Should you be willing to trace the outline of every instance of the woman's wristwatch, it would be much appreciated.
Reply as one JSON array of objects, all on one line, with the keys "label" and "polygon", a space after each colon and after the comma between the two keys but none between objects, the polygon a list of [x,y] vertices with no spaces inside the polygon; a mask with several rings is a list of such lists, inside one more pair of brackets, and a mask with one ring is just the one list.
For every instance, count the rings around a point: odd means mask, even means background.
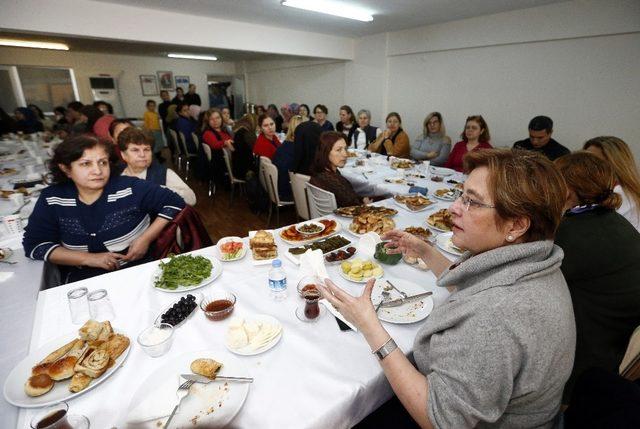
[{"label": "woman's wristwatch", "polygon": [[397,345],[393,339],[394,338],[389,338],[381,347],[376,350],[372,352],[377,357],[379,361],[381,361],[390,354],[397,348]]}]

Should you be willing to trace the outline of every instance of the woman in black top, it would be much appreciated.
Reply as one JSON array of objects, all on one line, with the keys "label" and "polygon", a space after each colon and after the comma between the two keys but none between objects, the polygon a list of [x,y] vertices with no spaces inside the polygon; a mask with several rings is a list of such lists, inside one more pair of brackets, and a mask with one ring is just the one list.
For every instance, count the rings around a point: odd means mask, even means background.
[{"label": "woman in black top", "polygon": [[561,269],[569,287],[573,303],[576,322],[577,343],[573,370],[564,392],[564,403],[568,402],[576,378],[588,368],[595,367],[617,373],[631,334],[640,322],[640,233],[623,217],[615,211],[621,202],[620,196],[613,191],[616,181],[613,171],[606,162],[587,152],[578,152],[558,158],[555,163],[564,177],[569,189],[565,215],[558,229],[555,242],[565,251]]},{"label": "woman in black top", "polygon": [[234,135],[233,139],[232,160],[232,171],[235,178],[243,180],[246,180],[249,172],[255,175],[257,171],[253,153],[253,147],[257,138],[256,134],[257,118],[255,114],[246,114],[235,123],[233,129]]}]

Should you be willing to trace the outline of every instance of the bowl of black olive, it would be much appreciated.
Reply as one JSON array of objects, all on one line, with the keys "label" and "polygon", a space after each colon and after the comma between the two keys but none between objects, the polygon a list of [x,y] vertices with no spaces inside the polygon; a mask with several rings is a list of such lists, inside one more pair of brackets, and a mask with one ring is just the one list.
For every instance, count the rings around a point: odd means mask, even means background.
[{"label": "bowl of black olive", "polygon": [[187,294],[174,303],[165,308],[156,319],[154,324],[157,325],[164,323],[168,324],[176,328],[185,323],[187,319],[193,315],[201,299],[200,295]]}]

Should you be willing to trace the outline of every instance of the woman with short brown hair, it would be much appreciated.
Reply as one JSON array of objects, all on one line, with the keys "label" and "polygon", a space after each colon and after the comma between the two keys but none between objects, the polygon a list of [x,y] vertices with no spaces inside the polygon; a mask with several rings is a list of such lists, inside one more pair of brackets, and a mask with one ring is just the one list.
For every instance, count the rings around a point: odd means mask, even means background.
[{"label": "woman with short brown hair", "polygon": [[[371,299],[374,282],[369,280],[361,297],[354,297],[329,281],[321,289],[323,294],[363,335],[376,356],[398,399],[404,407],[394,419],[399,427],[406,427],[407,412],[421,427],[551,427],[559,409],[563,388],[572,368],[575,339],[575,328],[570,296],[561,272],[562,250],[551,241],[561,218],[566,189],[563,179],[548,159],[536,153],[523,153],[501,150],[472,151],[465,159],[465,169],[469,174],[462,195],[450,206],[453,224],[452,244],[467,251],[453,264],[431,245],[404,231],[394,230],[384,235],[389,253],[399,253],[423,259],[438,278],[437,285],[452,292],[445,302],[434,308],[415,338],[413,354],[416,366],[400,351],[378,318]],[[375,427],[377,412],[366,419]],[[379,412],[384,413],[389,410],[383,406]]]},{"label": "woman with short brown hair", "polygon": [[386,118],[386,129],[368,146],[368,150],[372,152],[376,152],[386,156],[393,156],[401,158],[409,158],[411,149],[409,137],[402,127],[402,121],[400,115],[396,112],[390,112]]},{"label": "woman with short brown hair", "polygon": [[481,115],[473,115],[466,118],[465,128],[461,134],[462,140],[454,146],[450,153],[447,161],[444,166],[463,173],[463,168],[464,156],[468,153],[479,150],[492,148],[490,141],[490,133],[487,123]]},{"label": "woman with short brown hair", "polygon": [[565,214],[554,242],[564,250],[564,259],[561,268],[571,293],[576,321],[577,337],[575,363],[564,394],[567,404],[575,381],[587,368],[596,367],[617,373],[631,334],[640,322],[640,234],[623,216],[616,212],[621,203],[621,198],[614,190],[616,177],[609,163],[588,152],[583,151],[559,157],[555,163],[567,183],[568,189]]}]

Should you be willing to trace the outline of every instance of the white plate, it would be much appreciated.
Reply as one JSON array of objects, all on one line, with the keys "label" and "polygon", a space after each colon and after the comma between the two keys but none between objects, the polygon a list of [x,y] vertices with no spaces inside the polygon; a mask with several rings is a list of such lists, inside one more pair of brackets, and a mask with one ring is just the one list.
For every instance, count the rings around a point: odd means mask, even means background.
[{"label": "white plate", "polygon": [[[425,319],[431,312],[434,305],[432,295],[418,300],[407,303],[397,307],[379,308],[378,313],[378,318],[382,321],[399,324],[408,324],[417,322]],[[403,298],[399,292],[387,285],[386,281],[376,281],[372,293],[372,302],[376,305],[381,301],[383,287],[390,293],[388,300]],[[393,282],[396,287],[410,296],[426,292],[426,290],[418,285],[401,279],[396,279]]]},{"label": "white plate", "polygon": [[[55,382],[54,387],[47,393],[41,396],[35,397],[29,397],[24,391],[24,384],[31,375],[32,368],[49,354],[78,336],[78,330],[54,339],[33,351],[13,368],[6,379],[4,386],[4,396],[7,401],[13,405],[25,408],[35,408],[49,406],[63,401],[67,401],[91,390],[99,385],[112,375],[122,365],[128,354],[132,344],[117,358],[115,364],[110,368],[100,377],[91,381],[88,387],[78,393],[73,393],[68,390],[70,379]],[[114,329],[114,332],[124,334],[122,331]]]},{"label": "white plate", "polygon": [[428,221],[424,222],[426,223],[427,227],[431,229],[439,232],[446,233],[451,232],[451,230],[442,229],[432,225]]},{"label": "white plate", "polygon": [[451,237],[453,236],[453,232],[439,234],[436,238],[435,242],[438,247],[446,252],[456,256],[461,256],[463,253],[455,247],[451,241]]},{"label": "white plate", "polygon": [[[155,287],[155,280],[161,275],[162,271],[158,266],[154,272],[151,278],[151,286],[156,290],[169,293],[182,293],[194,290],[205,286],[214,281],[222,272],[222,265],[219,260],[213,257],[206,255],[193,255],[196,256],[202,256],[209,259],[212,264],[212,268],[210,276],[206,278],[197,285],[187,286],[180,286],[174,290]],[[168,261],[170,258],[166,258],[161,261]]]},{"label": "white plate", "polygon": [[[243,318],[246,320],[261,320],[280,327],[280,331],[278,335],[272,339],[269,343],[257,349],[251,349],[246,346],[242,348],[238,349],[230,347],[227,343],[225,338],[225,345],[229,351],[239,355],[246,356],[251,356],[260,354],[265,352],[269,350],[275,346],[280,340],[282,338],[283,330],[281,323],[275,318],[271,316],[267,315],[257,315],[251,317]],[[226,331],[225,334],[226,337]]]},{"label": "white plate", "polygon": [[[231,262],[236,261],[242,259],[246,255],[248,247],[247,243],[240,237],[232,236],[228,236],[230,237],[225,237],[220,239],[217,243],[215,247],[216,256],[220,261],[225,262]],[[221,245],[231,241],[238,242],[242,242],[243,246],[239,254],[236,258],[230,259],[224,259],[220,247]]]},{"label": "white plate", "polygon": [[[435,192],[431,195],[435,198],[442,201],[450,202],[454,202],[457,198],[457,196],[453,197],[446,196],[440,196],[435,193]],[[458,194],[462,192],[460,191],[458,191]]]},{"label": "white plate", "polygon": [[[373,276],[368,278],[364,278],[361,280],[354,280],[350,278],[345,274],[344,273],[340,267],[338,267],[338,271],[341,277],[351,282],[363,284],[367,283],[367,281],[371,278],[379,279],[383,277],[384,275],[384,267],[383,269],[383,273],[379,276]],[[375,262],[376,264],[382,268],[382,266],[379,262]]]},{"label": "white plate", "polygon": [[[336,226],[334,230],[330,233],[326,235],[319,237],[315,237],[311,236],[305,239],[296,241],[286,239],[282,237],[281,232],[291,227],[291,225],[281,228],[278,232],[278,236],[283,242],[296,247],[307,244],[327,238],[332,236],[340,232],[342,228],[341,224],[337,221],[332,219],[319,219],[322,220],[332,220],[336,222]],[[307,221],[306,223],[311,223]]]},{"label": "white plate", "polygon": [[397,176],[399,177],[388,177],[383,180],[387,183],[396,184],[405,184],[406,182],[405,178],[401,177]]},{"label": "white plate", "polygon": [[447,177],[457,172],[455,170],[443,167],[430,166],[428,171],[432,174]]},{"label": "white plate", "polygon": [[[171,428],[188,428],[195,427],[191,420],[197,417],[197,426],[210,428],[226,427],[235,417],[242,407],[249,393],[250,383],[236,383],[220,381],[213,381],[207,384],[196,383],[191,387],[189,395],[182,401],[179,409],[171,422]],[[161,366],[140,383],[138,389],[132,397],[127,414],[133,410],[150,395],[159,395],[168,396],[166,403],[176,404],[176,391],[179,384],[186,381],[178,376],[182,374],[191,374],[190,365],[193,360],[200,358],[210,358],[224,364],[218,375],[237,376],[249,376],[248,371],[243,363],[236,357],[224,350],[208,350],[204,351],[192,351],[166,361],[165,365]],[[164,423],[171,411],[170,406],[165,417],[151,420],[135,427],[153,428],[164,427]],[[175,387],[166,381],[170,378],[175,379]],[[157,425],[158,420],[163,423]]]}]

